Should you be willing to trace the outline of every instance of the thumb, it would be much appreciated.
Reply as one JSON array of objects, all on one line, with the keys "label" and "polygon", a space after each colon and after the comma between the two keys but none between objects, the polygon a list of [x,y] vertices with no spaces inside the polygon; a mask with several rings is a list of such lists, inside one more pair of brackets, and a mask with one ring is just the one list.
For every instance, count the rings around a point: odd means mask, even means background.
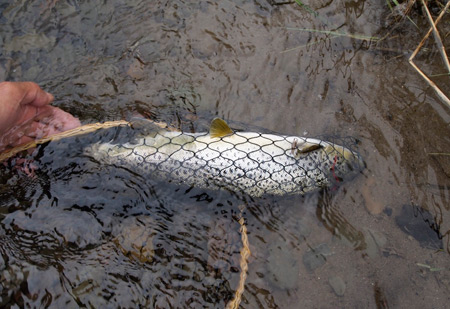
[{"label": "thumb", "polygon": [[19,91],[23,96],[20,102],[20,105],[28,105],[38,107],[42,106],[47,105],[53,101],[54,99],[53,95],[42,90],[36,83],[30,82],[19,82],[16,86],[20,89]]}]

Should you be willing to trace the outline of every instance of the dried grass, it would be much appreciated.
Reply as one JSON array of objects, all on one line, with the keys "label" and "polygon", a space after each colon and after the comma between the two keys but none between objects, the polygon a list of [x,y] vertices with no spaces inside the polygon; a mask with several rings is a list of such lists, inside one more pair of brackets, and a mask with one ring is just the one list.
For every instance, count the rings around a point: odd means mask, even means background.
[{"label": "dried grass", "polygon": [[433,89],[442,101],[446,103],[450,108],[450,100],[432,80],[413,62],[413,60],[424,44],[427,39],[432,32],[441,55],[443,61],[450,74],[450,66],[447,55],[440,36],[439,32],[436,27],[436,26],[446,12],[450,5],[450,1],[449,0],[435,21],[432,18],[425,1],[421,0],[424,9],[426,13],[428,19],[431,26],[430,28],[424,37],[408,60],[411,65],[425,80]]}]

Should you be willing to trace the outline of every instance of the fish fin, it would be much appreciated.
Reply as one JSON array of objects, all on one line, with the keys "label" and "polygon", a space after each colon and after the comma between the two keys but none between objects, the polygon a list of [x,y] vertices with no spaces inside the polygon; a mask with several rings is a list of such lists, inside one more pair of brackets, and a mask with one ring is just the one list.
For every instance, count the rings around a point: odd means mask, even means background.
[{"label": "fish fin", "polygon": [[297,154],[302,154],[306,153],[311,152],[318,149],[323,148],[323,145],[317,144],[305,143],[305,144],[298,146]]},{"label": "fish fin", "polygon": [[234,133],[228,125],[223,119],[219,118],[216,118],[212,120],[209,133],[212,138],[218,137],[222,137],[230,135]]}]

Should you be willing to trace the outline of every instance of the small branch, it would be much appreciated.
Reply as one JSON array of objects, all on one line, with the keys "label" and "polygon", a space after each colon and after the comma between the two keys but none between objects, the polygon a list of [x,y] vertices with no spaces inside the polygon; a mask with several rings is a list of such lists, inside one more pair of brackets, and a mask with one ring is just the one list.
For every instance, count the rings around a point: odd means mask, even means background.
[{"label": "small branch", "polygon": [[[434,37],[444,63],[449,73],[450,71],[450,64],[448,59],[439,33],[428,9],[426,3],[422,0],[422,3],[425,10],[427,14],[427,16],[432,28]],[[446,6],[447,9],[448,4],[449,6],[450,1],[449,1]],[[444,12],[447,10],[445,9],[442,11]]]},{"label": "small branch", "polygon": [[[431,33],[432,33],[433,29],[434,28],[430,28],[419,44],[416,49],[413,53],[409,59],[411,61],[413,60],[425,42],[428,38]],[[445,13],[450,4],[450,0],[445,7],[441,12],[437,19],[436,18],[435,25],[437,25],[438,24]]]},{"label": "small branch", "polygon": [[413,61],[413,60],[431,33],[432,32],[434,33],[436,42],[440,48],[441,54],[449,72],[450,72],[450,66],[441,40],[436,27],[437,24],[441,19],[450,5],[450,1],[448,1],[446,5],[434,23],[425,4],[424,0],[422,0],[422,4],[427,12],[428,17],[432,26],[424,37],[408,60],[413,67],[427,82],[434,90],[443,102],[450,106],[450,100],[439,88],[436,84],[427,77],[425,73],[421,71]]},{"label": "small branch", "polygon": [[439,88],[436,84],[427,77],[425,73],[424,73],[411,61],[409,61],[410,63],[413,67],[428,83],[435,91],[437,94],[441,99],[443,101],[450,107],[450,100]]}]

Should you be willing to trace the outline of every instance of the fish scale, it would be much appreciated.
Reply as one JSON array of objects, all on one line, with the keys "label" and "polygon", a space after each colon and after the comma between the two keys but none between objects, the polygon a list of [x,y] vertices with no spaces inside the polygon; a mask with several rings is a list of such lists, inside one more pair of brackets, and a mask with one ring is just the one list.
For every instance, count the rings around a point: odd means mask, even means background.
[{"label": "fish scale", "polygon": [[[209,133],[185,133],[158,128],[147,136],[139,137],[128,143],[121,144],[113,142],[96,144],[86,152],[101,161],[133,168],[138,171],[148,173],[153,177],[181,184],[212,189],[224,188],[233,191],[238,191],[257,197],[267,194],[277,195],[294,194],[304,194],[330,185],[337,180],[357,173],[365,166],[359,155],[342,146],[317,139],[301,137],[251,132],[234,132],[220,119],[214,119]],[[221,125],[218,131],[215,125]]]}]

